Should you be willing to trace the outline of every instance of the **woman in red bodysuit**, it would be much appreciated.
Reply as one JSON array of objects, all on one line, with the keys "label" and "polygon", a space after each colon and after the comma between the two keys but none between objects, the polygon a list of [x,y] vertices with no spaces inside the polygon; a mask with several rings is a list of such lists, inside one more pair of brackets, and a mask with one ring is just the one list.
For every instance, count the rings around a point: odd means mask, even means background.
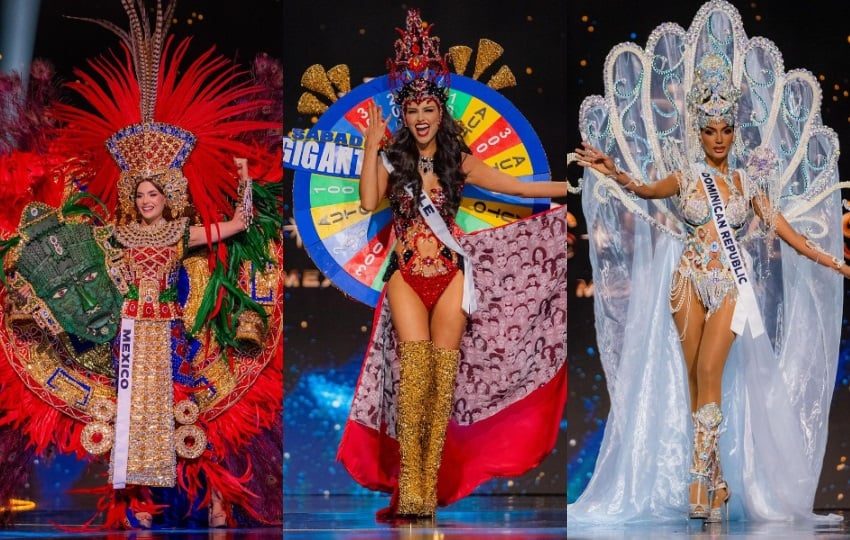
[{"label": "woman in red bodysuit", "polygon": [[[455,241],[462,233],[455,220],[465,182],[496,192],[525,197],[549,198],[566,196],[566,182],[523,182],[487,165],[473,155],[463,140],[462,129],[446,110],[448,74],[445,58],[439,56],[439,41],[427,35],[431,27],[424,28],[416,10],[408,12],[407,32],[396,43],[396,62],[390,62],[396,102],[401,107],[403,126],[394,134],[391,142],[380,152],[388,121],[383,118],[380,107],[369,104],[369,124],[365,132],[364,162],[360,179],[361,207],[373,212],[385,197],[389,199],[397,242],[384,278],[386,298],[396,335],[399,372],[396,427],[400,464],[388,515],[433,516],[437,503],[437,477],[453,401],[461,343],[474,293],[469,288],[465,294],[465,257]],[[344,435],[339,455],[351,472],[352,468],[343,450],[346,440]],[[437,229],[444,228],[443,233],[435,232],[434,223],[422,215],[438,215]]]}]

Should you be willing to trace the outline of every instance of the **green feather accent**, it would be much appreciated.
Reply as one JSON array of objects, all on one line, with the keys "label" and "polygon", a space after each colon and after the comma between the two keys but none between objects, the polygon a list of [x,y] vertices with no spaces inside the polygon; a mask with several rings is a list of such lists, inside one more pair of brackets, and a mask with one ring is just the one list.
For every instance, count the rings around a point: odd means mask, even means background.
[{"label": "green feather accent", "polygon": [[[236,337],[236,322],[242,313],[249,310],[257,312],[266,327],[268,323],[265,309],[238,286],[240,269],[245,262],[253,263],[254,268],[265,269],[268,265],[277,266],[274,254],[269,251],[270,242],[281,240],[283,223],[282,206],[283,186],[282,182],[262,184],[254,181],[252,197],[255,215],[251,226],[245,231],[227,240],[228,255],[226,267],[221,261],[217,261],[199,307],[192,333],[196,333],[206,324],[213,330],[220,345],[237,346]],[[219,309],[215,316],[210,317],[219,301]]]},{"label": "green feather accent", "polygon": [[[109,214],[106,205],[96,196],[87,192],[77,192],[68,197],[61,207],[61,212],[63,217],[84,216],[102,224],[106,221],[104,217]],[[95,208],[99,208],[103,212],[99,213],[84,203],[86,201],[90,201],[95,204]]]}]

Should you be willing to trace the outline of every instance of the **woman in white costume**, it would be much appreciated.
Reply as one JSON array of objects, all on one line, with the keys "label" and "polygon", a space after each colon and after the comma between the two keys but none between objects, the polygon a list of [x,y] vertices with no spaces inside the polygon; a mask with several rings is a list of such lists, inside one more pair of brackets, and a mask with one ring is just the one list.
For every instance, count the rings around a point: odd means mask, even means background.
[{"label": "woman in white costume", "polygon": [[594,474],[583,494],[569,508],[570,525],[673,519],[688,516],[718,522],[724,505],[731,502],[735,515],[756,519],[809,518],[826,442],[826,426],[837,358],[841,317],[841,275],[850,276],[845,262],[829,254],[841,252],[840,206],[836,168],[838,145],[834,132],[819,124],[820,89],[810,72],[785,72],[777,47],[762,38],[746,39],[738,12],[725,1],[704,4],[687,33],[673,23],[660,26],[651,36],[645,51],[630,43],[617,46],[606,60],[606,98],[590,97],[582,104],[580,125],[584,141],[576,153],[579,164],[586,167],[583,204],[591,239],[599,349],[611,397],[611,409]]}]

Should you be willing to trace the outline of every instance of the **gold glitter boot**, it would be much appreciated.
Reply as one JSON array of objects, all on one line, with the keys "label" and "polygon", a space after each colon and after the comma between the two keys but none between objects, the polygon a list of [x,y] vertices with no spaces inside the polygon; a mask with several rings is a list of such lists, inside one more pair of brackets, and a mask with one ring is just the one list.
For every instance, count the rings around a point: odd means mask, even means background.
[{"label": "gold glitter boot", "polygon": [[427,437],[425,452],[423,479],[424,483],[423,492],[424,514],[433,515],[436,510],[437,502],[436,487],[448,422],[451,414],[460,351],[444,349],[434,347],[434,391],[431,396],[432,402],[431,412],[428,421]]},{"label": "gold glitter boot", "polygon": [[400,371],[397,424],[397,436],[400,450],[400,468],[398,480],[398,504],[397,515],[420,515],[423,506],[422,487],[423,436],[426,407],[430,405],[425,401],[430,384],[430,361],[433,346],[430,341],[399,342],[398,351]]}]

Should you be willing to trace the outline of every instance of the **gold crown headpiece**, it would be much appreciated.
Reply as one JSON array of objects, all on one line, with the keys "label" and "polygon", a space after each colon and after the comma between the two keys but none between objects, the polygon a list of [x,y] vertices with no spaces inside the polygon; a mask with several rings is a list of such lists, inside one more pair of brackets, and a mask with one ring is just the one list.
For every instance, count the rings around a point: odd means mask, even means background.
[{"label": "gold crown headpiece", "polygon": [[146,122],[125,127],[112,135],[106,142],[107,149],[121,170],[118,185],[118,190],[120,205],[125,214],[131,214],[135,205],[135,189],[141,181],[151,181],[163,191],[167,203],[177,218],[183,211],[187,203],[187,181],[182,172],[183,165],[194,147],[196,139],[193,134],[176,126],[164,123]]}]

